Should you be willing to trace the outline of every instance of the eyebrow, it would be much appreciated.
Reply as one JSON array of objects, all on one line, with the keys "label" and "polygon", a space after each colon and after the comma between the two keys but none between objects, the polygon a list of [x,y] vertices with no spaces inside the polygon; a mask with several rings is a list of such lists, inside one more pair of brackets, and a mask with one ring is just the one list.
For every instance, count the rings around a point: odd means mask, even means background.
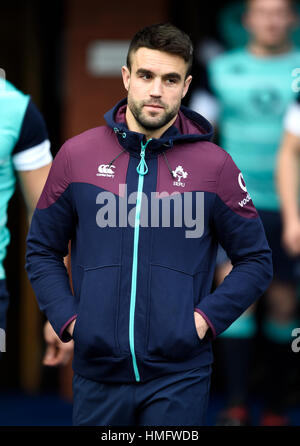
[{"label": "eyebrow", "polygon": [[[179,81],[181,80],[181,76],[179,73],[175,72],[169,72],[171,73],[167,73],[162,76],[164,79],[169,78],[176,79]],[[150,70],[141,68],[137,70],[136,74],[139,75],[144,75],[148,74],[153,75],[154,73]]]}]

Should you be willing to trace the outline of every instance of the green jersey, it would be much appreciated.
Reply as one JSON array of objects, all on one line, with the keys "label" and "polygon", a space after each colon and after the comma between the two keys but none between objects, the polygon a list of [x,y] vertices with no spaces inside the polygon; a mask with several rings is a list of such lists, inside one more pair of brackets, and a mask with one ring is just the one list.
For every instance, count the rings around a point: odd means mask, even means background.
[{"label": "green jersey", "polygon": [[300,67],[300,52],[295,50],[280,55],[265,57],[259,57],[255,56],[245,49],[239,49],[220,55],[209,64],[208,71],[210,86],[220,105],[219,127],[220,145],[230,153],[236,163],[243,173],[247,188],[257,209],[278,210],[279,206],[275,180],[277,152],[281,141],[283,130],[283,119],[289,105],[296,95],[292,88],[293,80],[293,70]]},{"label": "green jersey", "polygon": [[15,171],[21,171],[37,169],[51,162],[52,158],[48,137],[44,120],[29,96],[24,94],[18,90],[10,83],[4,79],[0,79],[0,279],[5,279],[5,272],[2,264],[6,254],[6,249],[10,239],[10,235],[7,225],[7,211],[8,203],[15,190]]}]

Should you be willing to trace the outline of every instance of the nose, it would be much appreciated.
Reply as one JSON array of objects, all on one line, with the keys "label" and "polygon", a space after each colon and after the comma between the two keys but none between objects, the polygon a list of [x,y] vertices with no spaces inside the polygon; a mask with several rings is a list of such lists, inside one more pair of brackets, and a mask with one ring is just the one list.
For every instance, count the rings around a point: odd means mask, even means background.
[{"label": "nose", "polygon": [[150,95],[153,97],[161,97],[162,95],[162,84],[160,79],[159,78],[155,78],[157,79],[154,79],[152,84],[151,87]]}]

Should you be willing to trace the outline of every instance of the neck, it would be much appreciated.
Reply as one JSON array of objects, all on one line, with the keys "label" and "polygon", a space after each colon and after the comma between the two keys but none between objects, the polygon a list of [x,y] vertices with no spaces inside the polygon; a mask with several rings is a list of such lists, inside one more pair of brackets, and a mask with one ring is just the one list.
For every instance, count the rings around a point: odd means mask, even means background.
[{"label": "neck", "polygon": [[251,53],[259,57],[271,56],[275,55],[284,54],[288,52],[292,47],[292,46],[291,42],[287,41],[273,47],[261,44],[261,43],[254,41],[253,41],[249,43],[248,48],[250,52]]},{"label": "neck", "polygon": [[157,129],[147,129],[142,126],[135,118],[127,105],[126,114],[126,119],[127,125],[129,130],[140,133],[144,134],[147,140],[151,138],[159,139],[166,131],[168,128],[172,126],[175,121],[177,117],[177,115],[170,121],[165,125],[164,126]]}]

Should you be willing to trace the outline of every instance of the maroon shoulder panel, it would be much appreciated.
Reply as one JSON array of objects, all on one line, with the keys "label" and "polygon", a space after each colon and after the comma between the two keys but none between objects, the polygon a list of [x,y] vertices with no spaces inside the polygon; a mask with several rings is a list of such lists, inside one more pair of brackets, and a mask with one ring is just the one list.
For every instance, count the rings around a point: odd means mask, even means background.
[{"label": "maroon shoulder panel", "polygon": [[99,187],[115,194],[119,194],[119,184],[124,184],[126,181],[127,170],[129,159],[129,154],[121,147],[115,134],[109,127],[101,127],[91,130],[82,141],[78,140],[72,147],[72,182],[85,182]]},{"label": "maroon shoulder panel", "polygon": [[37,204],[37,209],[44,209],[48,207],[56,201],[63,193],[67,188],[70,183],[70,172],[66,149],[66,143],[61,148],[57,154],[54,159],[46,182],[41,195]]},{"label": "maroon shoulder panel", "polygon": [[233,161],[230,155],[228,154],[221,172],[217,189],[217,193],[223,202],[235,212],[240,215],[247,218],[254,218],[258,216],[250,195],[248,192],[241,172]]},{"label": "maroon shoulder panel", "polygon": [[224,157],[223,149],[216,150],[216,146],[209,142],[205,142],[189,143],[177,146],[175,144],[173,148],[165,152],[168,163],[173,173],[173,179],[170,173],[165,159],[163,154],[159,155],[158,160],[158,166],[157,193],[167,192],[170,194],[174,192],[184,193],[190,191],[199,191],[216,192],[216,187],[218,176],[218,170],[220,170],[221,162]]},{"label": "maroon shoulder panel", "polygon": [[[89,130],[69,140],[61,147],[54,160],[45,186],[37,206],[40,209],[45,208],[54,203],[72,182],[81,182],[90,184],[114,193],[119,195],[119,184],[124,184],[126,180],[127,169],[130,155],[126,152],[121,153],[123,149],[119,144],[117,138],[114,133],[110,128],[104,126]],[[114,162],[113,159],[118,156]]]},{"label": "maroon shoulder panel", "polygon": [[256,210],[248,193],[241,173],[226,151],[213,143],[206,141],[176,146],[166,152],[167,160],[174,176],[173,179],[168,169],[167,163],[162,154],[158,156],[158,167],[157,194],[162,194],[166,192],[169,194],[176,193],[182,193],[192,191],[199,191],[216,193],[225,204],[238,214],[247,218],[252,218],[257,216]]}]

